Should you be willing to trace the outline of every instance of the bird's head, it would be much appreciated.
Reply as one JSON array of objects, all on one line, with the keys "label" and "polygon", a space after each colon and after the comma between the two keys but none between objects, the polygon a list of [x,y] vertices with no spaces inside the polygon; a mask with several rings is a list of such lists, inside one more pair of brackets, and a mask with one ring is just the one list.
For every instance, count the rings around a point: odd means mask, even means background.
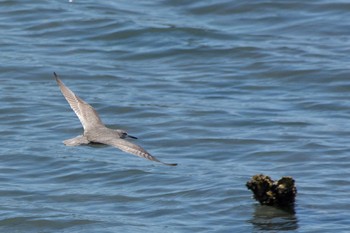
[{"label": "bird's head", "polygon": [[127,138],[137,139],[137,137],[132,136],[127,133],[127,132],[123,130],[118,129],[116,130],[115,130],[120,138],[124,139]]}]

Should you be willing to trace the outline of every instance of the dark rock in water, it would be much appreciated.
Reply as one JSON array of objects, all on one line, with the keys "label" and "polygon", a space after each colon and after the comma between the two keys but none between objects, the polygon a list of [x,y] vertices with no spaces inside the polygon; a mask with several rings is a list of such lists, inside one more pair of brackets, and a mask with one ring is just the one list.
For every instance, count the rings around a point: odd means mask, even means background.
[{"label": "dark rock in water", "polygon": [[254,194],[254,198],[258,201],[263,205],[272,205],[282,207],[289,207],[293,205],[295,201],[295,197],[297,192],[294,179],[291,177],[282,177],[279,181],[274,181],[268,176],[262,175],[264,174],[260,174],[252,177],[252,179],[246,183],[247,188],[251,190]]}]

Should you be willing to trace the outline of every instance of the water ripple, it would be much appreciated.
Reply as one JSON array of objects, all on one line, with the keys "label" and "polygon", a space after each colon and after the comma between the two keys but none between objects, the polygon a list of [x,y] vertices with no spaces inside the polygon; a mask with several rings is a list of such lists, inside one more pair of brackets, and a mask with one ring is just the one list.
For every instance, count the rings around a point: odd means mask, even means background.
[{"label": "water ripple", "polygon": [[[131,1],[105,2],[69,0],[33,2],[3,1],[0,10],[1,47],[0,66],[0,120],[1,128],[0,179],[2,183],[0,194],[2,203],[0,229],[4,232],[188,232],[313,231],[319,232],[346,231],[349,225],[348,171],[349,163],[348,130],[349,106],[349,39],[347,15],[350,5],[343,1],[291,2],[252,1],[248,2],[230,1]],[[64,147],[62,141],[83,133],[80,123],[61,95],[51,75],[55,70],[68,86],[82,98],[95,107],[106,124],[114,128],[122,128],[139,138],[137,142],[159,158],[179,163],[178,168],[170,169],[121,152],[114,148],[102,146]],[[294,213],[257,205],[244,185],[250,177],[258,173],[266,173],[274,179],[287,175],[295,178],[298,190],[297,202]]]}]

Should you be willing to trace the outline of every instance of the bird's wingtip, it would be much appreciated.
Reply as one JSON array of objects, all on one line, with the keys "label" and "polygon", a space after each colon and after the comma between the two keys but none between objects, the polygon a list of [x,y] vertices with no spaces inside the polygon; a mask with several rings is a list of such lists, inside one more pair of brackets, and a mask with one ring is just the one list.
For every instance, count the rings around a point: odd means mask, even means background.
[{"label": "bird's wingtip", "polygon": [[53,74],[57,82],[58,82],[59,78],[57,74],[55,73],[57,72],[53,72]]},{"label": "bird's wingtip", "polygon": [[61,81],[59,78],[59,77],[56,72],[53,72],[55,78],[57,83],[59,84]]},{"label": "bird's wingtip", "polygon": [[171,166],[177,166],[179,164],[175,163],[163,163],[164,165]]}]

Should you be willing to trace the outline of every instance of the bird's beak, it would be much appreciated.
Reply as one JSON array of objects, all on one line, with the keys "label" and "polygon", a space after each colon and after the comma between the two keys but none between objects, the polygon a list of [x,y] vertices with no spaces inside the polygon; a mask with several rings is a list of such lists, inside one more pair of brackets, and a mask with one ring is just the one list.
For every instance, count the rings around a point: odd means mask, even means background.
[{"label": "bird's beak", "polygon": [[137,139],[139,139],[137,137],[129,135],[127,135],[128,138]]}]

